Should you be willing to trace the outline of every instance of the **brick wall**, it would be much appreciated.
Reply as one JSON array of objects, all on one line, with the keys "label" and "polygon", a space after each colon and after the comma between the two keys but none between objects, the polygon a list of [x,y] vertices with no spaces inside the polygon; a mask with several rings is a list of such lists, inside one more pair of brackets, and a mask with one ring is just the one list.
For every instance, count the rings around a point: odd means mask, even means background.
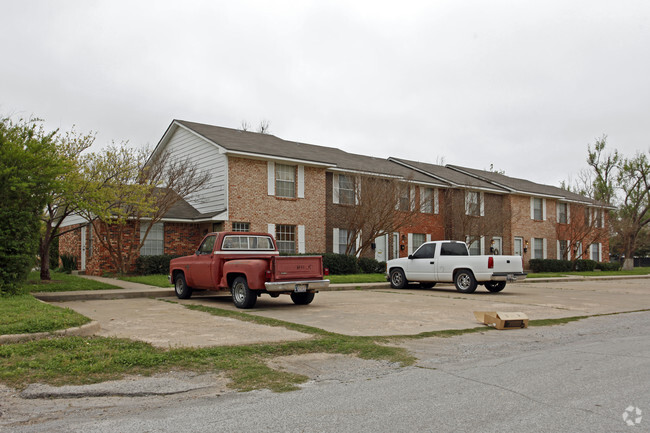
[{"label": "brick wall", "polygon": [[324,252],[326,243],[325,228],[325,172],[324,168],[304,167],[305,198],[285,198],[268,195],[268,182],[267,161],[233,157],[229,157],[228,167],[229,195],[228,199],[229,221],[224,225],[224,230],[231,230],[233,222],[249,222],[251,231],[268,232],[268,224],[299,225],[305,225],[305,252]]}]

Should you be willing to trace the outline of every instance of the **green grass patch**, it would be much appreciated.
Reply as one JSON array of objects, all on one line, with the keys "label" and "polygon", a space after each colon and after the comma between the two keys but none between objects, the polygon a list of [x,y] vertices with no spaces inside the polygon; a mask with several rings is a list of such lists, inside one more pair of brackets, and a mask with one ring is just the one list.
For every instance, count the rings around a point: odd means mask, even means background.
[{"label": "green grass patch", "polygon": [[341,284],[345,283],[349,284],[360,283],[372,283],[381,282],[386,283],[387,281],[385,274],[379,273],[374,274],[360,274],[338,275],[330,275],[324,278],[329,279],[331,284]]},{"label": "green grass patch", "polygon": [[51,272],[51,281],[41,281],[39,272],[34,271],[29,273],[28,280],[22,286],[22,292],[48,292],[71,291],[94,290],[100,290],[121,289],[116,286],[61,272]]},{"label": "green grass patch", "polygon": [[529,273],[527,278],[546,278],[559,277],[582,276],[588,277],[593,276],[614,276],[637,275],[646,275],[650,274],[650,267],[639,267],[628,271],[624,270],[614,271],[595,271],[573,272],[568,272],[556,273],[552,272],[540,273]]},{"label": "green grass patch", "polygon": [[134,276],[127,276],[119,277],[120,280],[143,284],[165,288],[171,287],[172,285],[168,280],[168,274],[152,274],[154,275]]},{"label": "green grass patch", "polygon": [[69,309],[53,306],[39,301],[29,294],[0,297],[0,335],[29,333],[46,332],[80,326],[91,321],[90,319]]}]

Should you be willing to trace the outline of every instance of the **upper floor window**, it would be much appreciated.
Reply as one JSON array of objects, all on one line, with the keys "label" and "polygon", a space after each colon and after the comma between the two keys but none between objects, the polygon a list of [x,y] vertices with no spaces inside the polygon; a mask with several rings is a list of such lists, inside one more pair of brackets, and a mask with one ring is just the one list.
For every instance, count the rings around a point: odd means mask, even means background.
[{"label": "upper floor window", "polygon": [[569,223],[568,222],[568,204],[566,203],[559,203],[557,204],[558,208],[558,223],[565,224]]},{"label": "upper floor window", "polygon": [[400,211],[408,211],[411,209],[411,205],[410,188],[406,185],[400,185],[399,190],[399,201],[398,206]]},{"label": "upper floor window", "polygon": [[433,213],[434,208],[433,203],[433,188],[426,188],[422,187],[420,190],[420,211],[423,213]]},{"label": "upper floor window", "polygon": [[292,225],[276,225],[275,228],[276,240],[278,247],[279,252],[284,253],[291,254],[295,254],[296,250],[296,227]]},{"label": "upper floor window", "polygon": [[296,196],[295,192],[296,180],[296,167],[294,166],[275,163],[275,190],[276,196],[281,197],[295,198]]},{"label": "upper floor window", "polygon": [[351,205],[355,204],[355,185],[354,178],[348,175],[338,174],[338,183],[339,203]]},{"label": "upper floor window", "polygon": [[544,209],[545,200],[541,198],[532,197],[531,214],[532,219],[540,221],[546,219],[544,218],[545,214]]},{"label": "upper floor window", "polygon": [[250,232],[250,223],[246,222],[233,222],[232,225],[232,231],[241,232]]},{"label": "upper floor window", "polygon": [[482,201],[483,197],[483,194],[476,191],[466,191],[465,200],[465,214],[473,216],[483,216],[483,205]]},{"label": "upper floor window", "polygon": [[[151,228],[144,243],[141,248],[140,253],[142,255],[162,255],[164,252],[164,223],[155,223]],[[148,227],[148,223],[142,223],[140,226],[140,241],[144,238],[146,231]]]}]

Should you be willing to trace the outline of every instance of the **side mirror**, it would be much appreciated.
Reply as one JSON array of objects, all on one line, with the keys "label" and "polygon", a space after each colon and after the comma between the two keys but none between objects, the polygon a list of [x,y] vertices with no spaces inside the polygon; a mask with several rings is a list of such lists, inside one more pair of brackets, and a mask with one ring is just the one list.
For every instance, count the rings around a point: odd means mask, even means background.
[{"label": "side mirror", "polygon": [[409,255],[408,257],[409,261],[411,259],[413,259],[413,255]]}]

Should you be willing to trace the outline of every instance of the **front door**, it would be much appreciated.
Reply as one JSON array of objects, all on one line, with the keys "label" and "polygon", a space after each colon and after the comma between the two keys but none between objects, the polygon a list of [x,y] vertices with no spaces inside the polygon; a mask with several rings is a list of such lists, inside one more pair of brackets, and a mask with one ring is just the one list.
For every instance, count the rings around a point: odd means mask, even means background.
[{"label": "front door", "polygon": [[519,237],[515,237],[514,240],[514,255],[523,256],[523,238]]},{"label": "front door", "polygon": [[387,261],[388,234],[375,238],[375,259],[380,262],[384,262]]}]

